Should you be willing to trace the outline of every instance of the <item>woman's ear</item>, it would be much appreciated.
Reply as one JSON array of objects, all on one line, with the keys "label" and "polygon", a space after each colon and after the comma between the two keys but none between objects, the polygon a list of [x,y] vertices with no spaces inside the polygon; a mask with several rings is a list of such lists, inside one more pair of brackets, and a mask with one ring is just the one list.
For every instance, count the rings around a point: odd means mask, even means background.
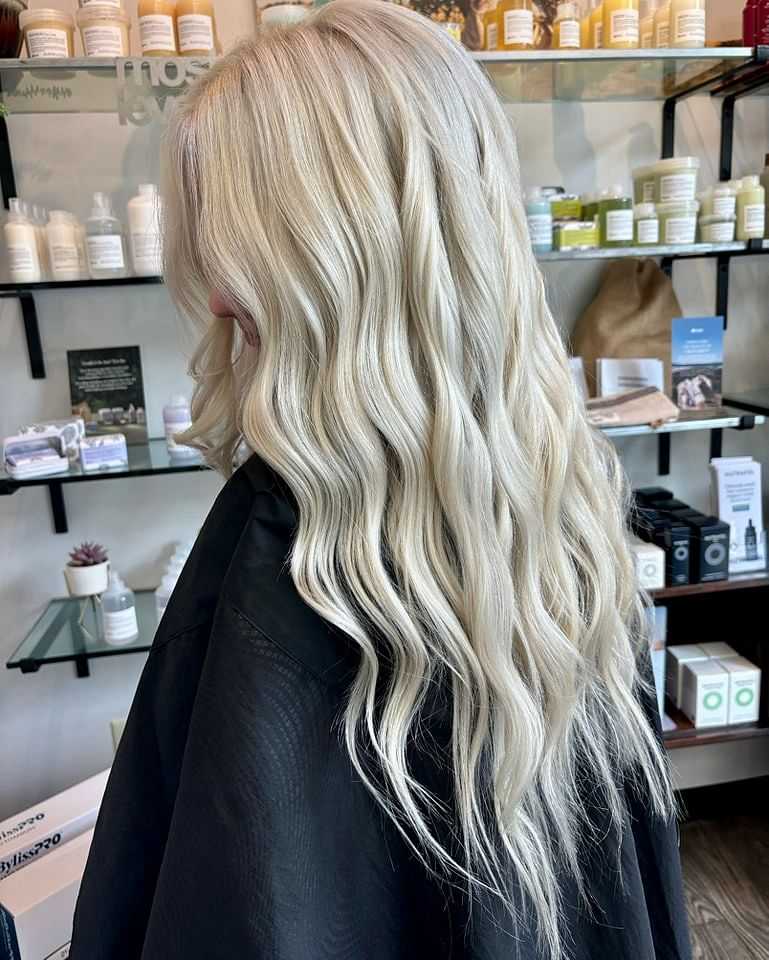
[{"label": "woman's ear", "polygon": [[226,298],[218,290],[212,290],[209,295],[209,309],[214,316],[224,319],[229,318],[234,318],[235,312],[232,306]]}]

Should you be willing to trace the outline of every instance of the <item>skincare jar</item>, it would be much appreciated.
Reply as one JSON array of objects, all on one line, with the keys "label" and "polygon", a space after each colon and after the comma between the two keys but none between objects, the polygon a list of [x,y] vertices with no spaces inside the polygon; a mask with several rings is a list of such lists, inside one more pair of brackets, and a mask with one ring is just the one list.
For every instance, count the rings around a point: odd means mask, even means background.
[{"label": "skincare jar", "polygon": [[21,12],[19,16],[19,24],[24,33],[29,58],[68,58],[73,56],[74,21],[71,15],[52,8],[43,8]]},{"label": "skincare jar", "polygon": [[120,8],[107,3],[93,3],[79,9],[76,16],[81,35],[84,50],[87,57],[126,57],[130,55],[129,37],[130,21],[128,15]]},{"label": "skincare jar", "polygon": [[700,238],[702,242],[709,243],[732,242],[735,238],[735,234],[736,216],[727,217],[716,215],[706,215],[700,217],[699,223],[700,231]]},{"label": "skincare jar", "polygon": [[654,203],[664,203],[674,201],[694,201],[697,193],[697,181],[700,162],[697,157],[676,157],[662,160],[652,165],[650,169],[655,181],[654,194]]},{"label": "skincare jar", "polygon": [[696,241],[697,214],[699,210],[699,203],[695,200],[684,200],[657,204],[656,209],[659,220],[660,243],[672,245],[681,244],[692,244]]}]

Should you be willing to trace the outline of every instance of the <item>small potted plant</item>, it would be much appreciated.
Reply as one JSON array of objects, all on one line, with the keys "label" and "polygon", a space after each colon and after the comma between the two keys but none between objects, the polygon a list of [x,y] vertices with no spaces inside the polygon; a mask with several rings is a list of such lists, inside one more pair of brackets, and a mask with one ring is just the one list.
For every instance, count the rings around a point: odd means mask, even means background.
[{"label": "small potted plant", "polygon": [[64,575],[68,590],[72,597],[88,597],[100,594],[107,590],[109,579],[109,563],[107,553],[104,547],[96,543],[90,542],[84,542],[75,548],[70,554],[70,559],[64,570]]}]

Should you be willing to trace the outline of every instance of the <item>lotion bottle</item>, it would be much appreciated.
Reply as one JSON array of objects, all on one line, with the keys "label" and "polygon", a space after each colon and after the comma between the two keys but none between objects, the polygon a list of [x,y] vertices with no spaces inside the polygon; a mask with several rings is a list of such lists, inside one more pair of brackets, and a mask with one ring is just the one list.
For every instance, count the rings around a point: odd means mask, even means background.
[{"label": "lotion bottle", "polygon": [[139,0],[138,7],[138,21],[140,37],[141,51],[143,56],[153,56],[170,57],[178,55],[178,49],[176,33],[176,0]]},{"label": "lotion bottle", "polygon": [[40,259],[38,248],[38,235],[34,224],[29,221],[25,215],[19,198],[9,198],[9,213],[4,228],[5,241],[8,254],[10,281],[17,283],[30,283],[39,282],[42,278]]},{"label": "lotion bottle", "polygon": [[126,276],[125,255],[122,228],[119,220],[113,216],[109,197],[102,192],[94,193],[92,213],[86,224],[87,247],[88,261],[91,279],[117,278]]},{"label": "lotion bottle", "polygon": [[763,238],[765,229],[765,192],[757,175],[751,175],[742,178],[736,204],[737,214],[736,239],[742,241]]},{"label": "lotion bottle", "polygon": [[667,48],[670,46],[670,14],[671,10],[669,0],[664,0],[658,6],[654,15],[654,47],[658,49]]},{"label": "lotion bottle", "polygon": [[60,210],[52,210],[49,215],[49,220],[46,230],[46,235],[52,279],[56,281],[75,281],[81,279],[81,263],[78,232],[77,226],[72,215],[66,211]]},{"label": "lotion bottle", "polygon": [[117,646],[125,646],[135,641],[139,635],[134,593],[129,589],[116,572],[110,570],[108,590],[101,597],[104,629],[104,640],[108,645]]},{"label": "lotion bottle", "polygon": [[603,23],[602,40],[604,48],[617,49],[634,49],[639,47],[640,39],[640,23],[639,0],[603,0]]},{"label": "lotion bottle", "polygon": [[521,50],[534,49],[534,13],[531,0],[500,0],[497,9],[498,39],[498,50]]},{"label": "lotion bottle", "polygon": [[136,276],[159,276],[162,271],[161,210],[162,203],[155,184],[140,184],[138,195],[130,200],[127,205],[128,213],[130,245],[134,272]]},{"label": "lotion bottle", "polygon": [[182,56],[214,56],[217,48],[216,29],[213,0],[178,0],[176,18],[179,51]]}]

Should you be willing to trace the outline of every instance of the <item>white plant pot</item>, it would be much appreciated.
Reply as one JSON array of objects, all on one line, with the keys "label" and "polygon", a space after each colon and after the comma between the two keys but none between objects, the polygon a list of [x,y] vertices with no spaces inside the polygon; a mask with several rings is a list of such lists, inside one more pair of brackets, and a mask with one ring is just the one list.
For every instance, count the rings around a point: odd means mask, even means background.
[{"label": "white plant pot", "polygon": [[87,597],[104,593],[108,589],[109,579],[109,560],[100,564],[82,567],[66,566],[63,571],[69,594],[74,597]]}]

